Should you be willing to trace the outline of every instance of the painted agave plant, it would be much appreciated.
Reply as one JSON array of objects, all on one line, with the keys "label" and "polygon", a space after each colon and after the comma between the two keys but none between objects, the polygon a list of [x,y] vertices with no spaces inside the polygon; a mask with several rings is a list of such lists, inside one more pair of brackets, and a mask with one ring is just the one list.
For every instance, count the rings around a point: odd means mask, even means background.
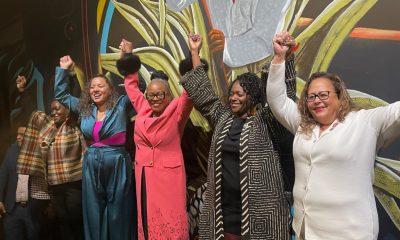
[{"label": "painted agave plant", "polygon": [[[160,69],[166,72],[174,82],[170,82],[173,93],[178,96],[182,90],[178,83],[180,78],[178,68],[180,61],[185,58],[185,51],[187,51],[186,40],[189,33],[193,31],[207,37],[206,21],[198,2],[178,13],[170,11],[163,0],[156,1],[146,0],[138,0],[139,6],[134,7],[114,0],[112,2],[120,15],[136,30],[147,45],[134,49],[134,53],[140,56],[143,64],[140,73],[148,83],[151,69]],[[301,19],[302,13],[309,3],[309,0],[293,0],[285,18],[285,28],[294,35],[299,46],[297,50],[296,64],[298,73],[297,86],[297,92],[299,97],[304,85],[303,79],[308,78],[311,73],[318,71],[327,71],[333,58],[356,24],[377,2],[377,0],[334,0],[304,29],[299,29],[297,24]],[[400,161],[376,157],[374,190],[376,196],[396,226],[400,231],[400,209],[395,199],[400,199]],[[227,89],[225,78],[220,77],[217,70],[219,63],[214,62],[207,38],[204,39],[200,55],[210,63],[209,75],[214,87],[221,96],[224,94],[223,89]],[[353,100],[362,108],[371,108],[387,105],[385,101],[359,91],[349,90]],[[108,46],[112,53],[101,54],[101,67],[107,71],[118,74],[115,63],[119,56],[118,46]],[[209,127],[207,122],[196,110],[191,113],[191,122],[207,131]],[[256,63],[254,67],[248,65],[248,69],[257,69]],[[228,74],[227,79],[234,75]]]}]

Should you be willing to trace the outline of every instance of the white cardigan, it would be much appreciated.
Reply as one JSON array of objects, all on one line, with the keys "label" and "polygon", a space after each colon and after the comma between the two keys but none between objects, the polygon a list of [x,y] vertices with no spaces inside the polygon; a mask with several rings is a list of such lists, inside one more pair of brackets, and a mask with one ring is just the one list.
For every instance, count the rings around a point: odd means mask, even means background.
[{"label": "white cardigan", "polygon": [[400,135],[400,102],[369,110],[363,110],[349,113],[343,122],[336,121],[319,136],[319,126],[315,126],[310,137],[298,132],[300,120],[297,104],[287,97],[284,80],[285,74],[285,64],[271,64],[267,86],[267,99],[273,113],[280,123],[295,135],[293,146],[293,151],[295,163],[294,208],[294,215],[293,228],[299,237],[302,223],[305,224],[305,236],[307,240],[335,239],[352,240],[364,240],[377,239],[379,227],[376,205],[372,186],[374,179],[373,170],[377,150],[385,143]]}]

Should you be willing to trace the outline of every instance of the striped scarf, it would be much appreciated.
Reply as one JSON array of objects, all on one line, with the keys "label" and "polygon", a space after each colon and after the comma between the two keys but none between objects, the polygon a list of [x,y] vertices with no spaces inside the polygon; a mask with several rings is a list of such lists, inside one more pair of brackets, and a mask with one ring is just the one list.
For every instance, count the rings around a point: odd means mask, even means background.
[{"label": "striped scarf", "polygon": [[21,174],[27,174],[35,176],[44,177],[49,185],[56,185],[69,182],[77,181],[82,178],[82,163],[83,153],[86,148],[84,140],[80,132],[78,127],[74,127],[68,126],[65,121],[58,129],[55,125],[51,118],[43,112],[38,111],[33,113],[26,129],[19,156],[17,166],[17,172]]}]

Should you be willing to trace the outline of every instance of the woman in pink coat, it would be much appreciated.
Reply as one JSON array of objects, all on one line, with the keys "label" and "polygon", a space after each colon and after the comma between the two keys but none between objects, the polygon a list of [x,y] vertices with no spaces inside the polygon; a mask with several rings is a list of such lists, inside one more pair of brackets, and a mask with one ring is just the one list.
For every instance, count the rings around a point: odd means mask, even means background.
[{"label": "woman in pink coat", "polygon": [[150,82],[144,95],[139,91],[138,74],[130,72],[131,66],[140,63],[140,59],[132,53],[132,43],[122,39],[120,46],[122,57],[117,63],[118,70],[125,76],[125,88],[128,96],[138,114],[136,120],[134,138],[136,146],[136,154],[134,163],[136,182],[136,193],[138,205],[138,229],[139,239],[188,239],[188,222],[186,210],[186,178],[183,155],[181,148],[181,140],[186,122],[192,109],[192,105],[185,90],[179,98],[174,98],[168,85],[167,76],[163,74],[157,76]]}]

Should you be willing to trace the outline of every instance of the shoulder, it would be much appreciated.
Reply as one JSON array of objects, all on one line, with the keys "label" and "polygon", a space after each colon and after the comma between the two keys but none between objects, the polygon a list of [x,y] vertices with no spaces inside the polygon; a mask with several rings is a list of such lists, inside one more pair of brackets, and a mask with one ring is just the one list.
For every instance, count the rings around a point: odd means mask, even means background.
[{"label": "shoulder", "polygon": [[7,150],[7,152],[5,156],[6,156],[6,158],[16,157],[19,153],[20,148],[19,147],[17,143],[12,143],[14,144],[11,144]]},{"label": "shoulder", "polygon": [[117,102],[124,101],[128,100],[128,99],[127,95],[121,95],[119,96],[118,97]]},{"label": "shoulder", "polygon": [[128,104],[126,103],[130,103],[130,101],[127,95],[121,95],[119,96],[118,97],[116,102],[116,106],[119,107],[124,107]]}]

